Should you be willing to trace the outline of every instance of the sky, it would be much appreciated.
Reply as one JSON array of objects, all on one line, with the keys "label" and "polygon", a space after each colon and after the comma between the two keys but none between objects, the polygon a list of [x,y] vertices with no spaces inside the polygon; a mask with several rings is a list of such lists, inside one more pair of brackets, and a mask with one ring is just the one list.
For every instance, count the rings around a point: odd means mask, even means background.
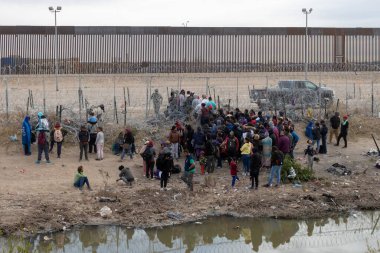
[{"label": "sky", "polygon": [[62,11],[57,14],[57,22],[59,26],[183,26],[186,22],[189,27],[297,27],[305,27],[305,15],[301,12],[302,8],[313,8],[312,12],[308,17],[308,26],[313,27],[380,27],[380,0],[49,0],[0,0],[0,26],[26,25],[37,26],[43,26],[54,25],[54,14],[49,12],[48,7],[62,6]]}]

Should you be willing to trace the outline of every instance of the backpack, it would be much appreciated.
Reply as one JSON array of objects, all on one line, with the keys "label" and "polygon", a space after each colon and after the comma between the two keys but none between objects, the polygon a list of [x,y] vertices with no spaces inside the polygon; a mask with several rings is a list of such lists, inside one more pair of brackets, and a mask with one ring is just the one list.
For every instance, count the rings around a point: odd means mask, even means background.
[{"label": "backpack", "polygon": [[41,131],[41,133],[40,131],[38,135],[38,139],[37,143],[42,145],[46,143],[46,136],[45,132]]},{"label": "backpack", "polygon": [[236,152],[236,149],[237,145],[235,137],[231,138],[228,138],[227,145],[227,151],[230,152]]},{"label": "backpack", "polygon": [[149,147],[147,147],[143,153],[141,155],[144,161],[150,161],[152,158],[153,157],[151,151]]},{"label": "backpack", "polygon": [[164,154],[160,154],[156,160],[156,164],[157,170],[158,168],[161,172],[162,171],[162,167],[164,162],[165,156]]},{"label": "backpack", "polygon": [[45,118],[41,118],[43,119],[40,119],[38,123],[37,130],[45,130],[45,131],[49,130],[49,123],[47,119]]},{"label": "backpack", "polygon": [[57,142],[62,142],[63,140],[63,135],[61,130],[60,129],[56,129],[54,132],[54,141]]},{"label": "backpack", "polygon": [[212,141],[207,141],[205,145],[205,153],[208,155],[215,155],[216,151],[215,146],[210,142]]},{"label": "backpack", "polygon": [[173,166],[172,172],[173,174],[177,174],[181,172],[181,166],[178,164],[177,164]]}]

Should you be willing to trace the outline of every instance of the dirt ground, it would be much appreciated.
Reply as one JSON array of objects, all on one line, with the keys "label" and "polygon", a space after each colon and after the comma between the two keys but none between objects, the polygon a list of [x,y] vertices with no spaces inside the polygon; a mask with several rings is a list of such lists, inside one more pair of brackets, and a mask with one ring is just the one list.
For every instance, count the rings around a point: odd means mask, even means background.
[{"label": "dirt ground", "polygon": [[[104,161],[95,161],[95,154],[90,154],[90,162],[78,162],[79,148],[70,144],[64,145],[62,158],[57,160],[55,153],[51,155],[52,164],[43,162],[39,165],[34,163],[37,154],[35,144],[32,148],[33,156],[23,156],[20,143],[11,143],[0,148],[1,171],[0,184],[0,229],[3,234],[13,234],[21,231],[31,234],[43,231],[54,231],[66,229],[76,225],[97,224],[120,224],[133,227],[162,226],[192,221],[212,215],[220,215],[225,214],[237,216],[303,218],[327,216],[355,209],[380,209],[379,170],[374,167],[376,159],[362,155],[374,146],[372,139],[360,138],[355,141],[351,140],[347,149],[328,145],[328,155],[320,155],[321,162],[315,164],[316,178],[313,182],[305,183],[298,189],[287,183],[277,188],[265,188],[261,187],[257,190],[249,190],[249,177],[240,176],[236,192],[230,188],[231,179],[226,163],[212,175],[216,182],[216,187],[205,187],[205,176],[200,175],[198,169],[195,176],[194,192],[189,192],[177,173],[169,179],[169,191],[160,191],[158,180],[149,180],[143,177],[142,158],[136,157],[132,160],[127,159],[123,164],[131,168],[136,180],[132,188],[125,186],[123,182],[116,183],[118,174],[119,158],[107,150]],[[72,186],[74,174],[79,165],[83,165],[86,174],[89,178],[93,191],[85,189],[81,192]],[[327,167],[336,162],[342,163],[353,170],[352,175],[339,177],[326,172]],[[100,217],[99,211],[104,205],[112,208],[112,215],[105,219]],[[98,200],[99,196],[117,196],[119,202],[105,203]],[[302,151],[305,147],[302,140],[295,155],[304,163]],[[268,172],[262,171],[260,177],[260,185],[266,183]],[[167,217],[169,211],[181,214],[175,219]],[[334,196],[333,202],[321,194],[325,193]],[[183,158],[178,162],[183,165]]]}]

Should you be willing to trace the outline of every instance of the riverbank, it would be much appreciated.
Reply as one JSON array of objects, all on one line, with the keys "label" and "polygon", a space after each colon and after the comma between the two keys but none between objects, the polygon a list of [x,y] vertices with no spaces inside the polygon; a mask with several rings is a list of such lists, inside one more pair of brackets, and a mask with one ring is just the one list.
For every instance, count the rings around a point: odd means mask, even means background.
[{"label": "riverbank", "polygon": [[[57,159],[52,154],[52,164],[33,164],[36,157],[36,147],[33,145],[33,155],[28,157],[22,156],[20,144],[12,143],[0,149],[1,170],[0,187],[0,229],[3,234],[8,235],[23,232],[27,234],[33,234],[43,231],[55,231],[67,229],[72,226],[92,224],[119,224],[132,227],[151,227],[183,223],[205,218],[209,216],[226,214],[235,216],[256,217],[299,218],[324,217],[350,210],[380,209],[379,170],[373,167],[376,159],[361,155],[374,146],[371,139],[361,138],[349,144],[347,150],[329,144],[329,155],[320,156],[321,161],[315,165],[316,180],[304,184],[296,189],[290,184],[283,185],[278,188],[265,188],[261,187],[257,190],[249,190],[249,177],[241,176],[236,191],[230,189],[231,178],[226,163],[212,175],[216,183],[215,187],[206,187],[204,183],[206,176],[199,175],[198,170],[195,176],[194,192],[189,192],[177,173],[169,179],[170,191],[160,191],[158,180],[149,180],[144,178],[141,157],[136,157],[123,163],[131,168],[136,180],[132,188],[126,187],[122,182],[115,183],[118,175],[119,157],[113,155],[108,151],[103,161],[95,161],[94,154],[90,155],[90,162],[78,162],[78,148],[64,145],[62,159]],[[94,190],[89,192],[86,188],[82,192],[72,187],[73,178],[78,165],[83,165]],[[352,170],[352,175],[339,177],[329,173],[325,170],[335,162],[343,164]],[[105,219],[100,216],[99,211],[104,206],[111,207],[112,215]],[[98,197],[118,197],[116,202],[100,202]],[[260,185],[266,184],[267,172],[263,171],[260,176]],[[304,146],[300,144],[295,155],[302,159]],[[184,160],[179,160],[181,166]]]}]

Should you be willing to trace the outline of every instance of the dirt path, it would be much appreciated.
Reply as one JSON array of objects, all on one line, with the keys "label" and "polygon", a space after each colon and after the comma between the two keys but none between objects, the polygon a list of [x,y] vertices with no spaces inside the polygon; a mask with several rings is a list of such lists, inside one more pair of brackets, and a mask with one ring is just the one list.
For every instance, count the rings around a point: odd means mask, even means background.
[{"label": "dirt path", "polygon": [[[194,193],[188,192],[184,183],[179,179],[179,175],[173,175],[169,182],[170,191],[160,192],[158,180],[151,181],[144,178],[140,158],[126,160],[125,164],[131,168],[137,180],[132,189],[115,182],[118,174],[119,158],[108,151],[104,161],[96,162],[94,154],[90,155],[90,161],[78,163],[78,148],[64,146],[62,159],[57,159],[52,154],[52,164],[34,164],[36,156],[36,146],[33,146],[33,155],[27,158],[21,154],[21,145],[14,143],[0,149],[0,207],[0,230],[7,235],[21,230],[30,233],[68,228],[74,225],[95,224],[120,224],[139,227],[166,225],[190,221],[203,218],[209,215],[227,214],[258,217],[287,217],[292,218],[325,216],[353,209],[380,209],[379,170],[373,167],[375,159],[360,155],[374,145],[371,139],[360,139],[354,143],[349,143],[349,149],[344,149],[329,145],[329,155],[320,156],[321,162],[316,165],[316,176],[323,179],[305,184],[300,188],[295,188],[289,184],[276,188],[260,188],[256,192],[245,189],[249,184],[249,178],[242,176],[237,185],[238,191],[229,190],[231,180],[226,164],[213,175],[217,183],[213,189],[203,186],[204,177],[197,173],[195,177]],[[82,193],[72,187],[73,178],[77,168],[82,163],[94,190],[90,192],[85,189]],[[335,162],[344,164],[353,170],[352,176],[338,177],[327,173],[325,169]],[[105,195],[117,196],[121,202],[109,203],[100,203],[96,197]],[[106,219],[101,218],[98,212],[105,204],[113,210],[112,216]],[[168,218],[168,211],[179,212],[183,217],[178,220]],[[260,184],[266,183],[267,171],[260,174]],[[323,192],[333,195],[335,203],[322,196]],[[99,170],[109,174],[109,179],[103,178]],[[302,157],[301,153],[304,147],[300,145],[297,156]],[[104,193],[106,180],[108,192]]]}]

